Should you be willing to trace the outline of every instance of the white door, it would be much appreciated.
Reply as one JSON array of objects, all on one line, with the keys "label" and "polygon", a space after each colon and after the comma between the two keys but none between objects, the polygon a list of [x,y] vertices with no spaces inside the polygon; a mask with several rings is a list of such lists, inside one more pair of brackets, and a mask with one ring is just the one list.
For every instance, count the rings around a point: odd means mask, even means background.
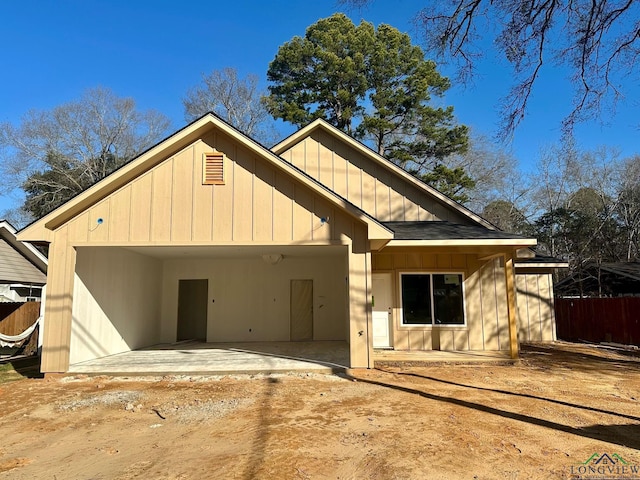
[{"label": "white door", "polygon": [[373,343],[373,348],[391,348],[392,314],[392,278],[390,273],[372,273],[372,306],[373,313],[372,317]]}]

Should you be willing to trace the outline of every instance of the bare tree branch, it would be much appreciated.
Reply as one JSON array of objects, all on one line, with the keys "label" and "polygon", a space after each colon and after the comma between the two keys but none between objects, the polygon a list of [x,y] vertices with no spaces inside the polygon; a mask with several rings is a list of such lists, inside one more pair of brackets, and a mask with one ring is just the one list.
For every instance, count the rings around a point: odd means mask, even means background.
[{"label": "bare tree branch", "polygon": [[[640,2],[629,0],[453,0],[448,2],[437,0],[424,0],[424,8],[417,14],[416,21],[422,28],[427,46],[440,61],[456,63],[459,80],[466,82],[473,80],[477,62],[491,40],[502,58],[512,65],[515,76],[513,86],[502,103],[502,138],[509,137],[526,114],[529,100],[538,78],[543,73],[543,58],[553,60],[554,66],[567,68],[574,86],[574,97],[569,114],[563,119],[562,126],[565,133],[570,133],[577,122],[615,114],[616,103],[626,95],[620,85],[622,79],[628,78],[638,83],[640,73],[636,67],[640,52]],[[343,0],[345,4],[361,7],[374,0]]]},{"label": "bare tree branch", "polygon": [[186,121],[192,121],[209,112],[214,112],[244,133],[255,138],[265,144],[271,143],[275,137],[275,131],[269,114],[263,103],[262,98],[266,93],[259,89],[259,80],[257,76],[250,74],[243,78],[239,77],[236,69],[228,67],[221,70],[214,70],[207,75],[203,75],[201,84],[189,90],[183,100]]},{"label": "bare tree branch", "polygon": [[153,111],[141,112],[137,110],[132,99],[118,97],[107,88],[95,88],[86,92],[81,99],[57,107],[48,111],[28,111],[18,126],[7,123],[0,125],[0,145],[6,153],[1,160],[5,184],[9,189],[22,188],[27,189],[27,202],[34,214],[39,215],[51,209],[107,175],[113,170],[161,139],[168,131],[169,121],[165,116]]}]

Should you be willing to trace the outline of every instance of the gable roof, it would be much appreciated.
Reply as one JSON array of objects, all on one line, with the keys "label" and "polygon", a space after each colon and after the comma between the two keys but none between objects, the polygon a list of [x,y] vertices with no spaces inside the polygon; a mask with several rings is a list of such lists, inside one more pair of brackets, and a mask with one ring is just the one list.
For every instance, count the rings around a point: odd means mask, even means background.
[{"label": "gable roof", "polygon": [[15,235],[17,230],[7,221],[0,220],[0,281],[4,282],[21,283],[31,283],[42,284],[46,283],[47,260],[45,256],[29,243],[25,243],[17,240]]},{"label": "gable roof", "polygon": [[362,143],[322,119],[317,119],[291,135],[270,149],[275,153],[279,155],[309,136],[316,130],[321,130],[333,136],[356,150],[397,177],[421,190],[436,200],[468,218],[474,223],[491,230],[498,230],[495,226],[483,218],[434,188],[428,185]]},{"label": "gable roof", "polygon": [[20,240],[43,241],[51,241],[54,230],[120,188],[203,136],[210,129],[217,128],[274,166],[352,216],[362,221],[368,225],[370,239],[387,241],[393,238],[393,233],[371,216],[294,166],[244,134],[213,113],[208,113],[157,144],[130,161],[106,177],[17,233]]}]

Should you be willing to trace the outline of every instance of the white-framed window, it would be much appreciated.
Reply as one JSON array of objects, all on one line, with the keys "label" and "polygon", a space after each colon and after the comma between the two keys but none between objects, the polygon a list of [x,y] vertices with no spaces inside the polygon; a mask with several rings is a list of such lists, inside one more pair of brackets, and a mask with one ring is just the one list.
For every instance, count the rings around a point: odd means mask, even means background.
[{"label": "white-framed window", "polygon": [[400,276],[401,326],[466,326],[464,303],[464,277],[462,273],[456,272],[437,273],[423,272],[402,272]]}]

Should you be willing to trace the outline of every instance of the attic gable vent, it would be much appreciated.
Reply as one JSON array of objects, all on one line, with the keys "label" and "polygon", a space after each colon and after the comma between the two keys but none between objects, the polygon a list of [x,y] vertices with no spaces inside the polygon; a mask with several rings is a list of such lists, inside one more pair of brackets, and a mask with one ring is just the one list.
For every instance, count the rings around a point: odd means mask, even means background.
[{"label": "attic gable vent", "polygon": [[224,153],[215,151],[214,152],[203,153],[203,184],[208,185],[224,185]]}]

